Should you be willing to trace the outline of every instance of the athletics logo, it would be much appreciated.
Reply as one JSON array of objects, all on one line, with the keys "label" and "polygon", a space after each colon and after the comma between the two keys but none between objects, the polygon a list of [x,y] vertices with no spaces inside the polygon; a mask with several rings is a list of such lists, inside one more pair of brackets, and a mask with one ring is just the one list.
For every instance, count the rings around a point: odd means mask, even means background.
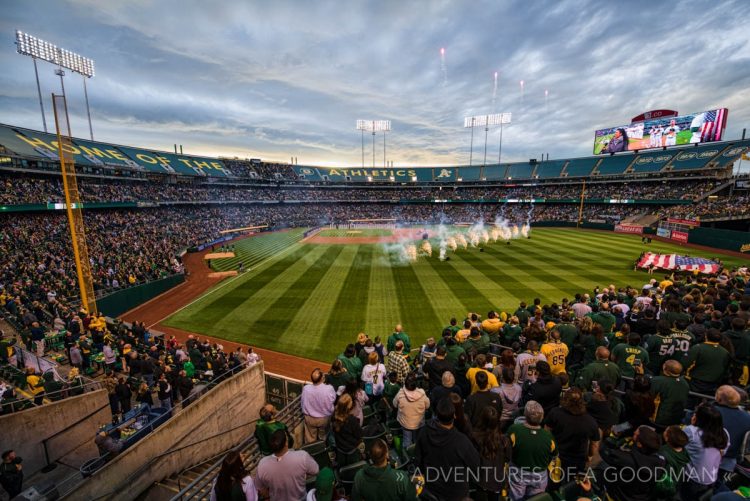
[{"label": "athletics logo", "polygon": [[300,171],[301,174],[305,175],[309,175],[313,174],[313,173],[312,169],[306,168],[301,168]]},{"label": "athletics logo", "polygon": [[437,177],[438,178],[450,178],[452,174],[452,170],[448,169],[442,169]]}]

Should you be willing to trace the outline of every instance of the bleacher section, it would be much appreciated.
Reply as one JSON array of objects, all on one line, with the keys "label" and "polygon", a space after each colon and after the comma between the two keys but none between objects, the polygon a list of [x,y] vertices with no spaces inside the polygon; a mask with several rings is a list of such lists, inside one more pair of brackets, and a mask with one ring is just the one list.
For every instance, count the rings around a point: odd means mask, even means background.
[{"label": "bleacher section", "polygon": [[621,155],[617,155],[604,157],[598,166],[597,171],[599,175],[615,175],[624,173],[628,166],[633,162],[634,158],[633,154],[625,154]]},{"label": "bleacher section", "polygon": [[[611,176],[654,173],[664,170],[687,171],[705,168],[720,168],[735,162],[742,153],[750,149],[750,140],[741,140],[633,154],[563,159],[537,163],[523,162],[506,163],[483,166],[367,168],[357,167],[336,168],[279,164],[267,164],[237,159],[206,158],[74,138],[71,151],[77,164],[100,169],[101,174],[107,169],[116,169],[128,176],[138,172],[195,177],[238,177],[257,180],[290,181],[346,183],[350,182],[399,183],[441,183],[495,181],[533,179],[553,179],[561,177]],[[25,168],[28,161],[40,161],[50,169],[58,159],[56,135],[0,124],[0,144],[8,155],[15,156],[21,160],[6,160],[4,165]]]},{"label": "bleacher section", "polygon": [[636,159],[631,165],[632,173],[638,173],[657,172],[664,168],[668,162],[674,158],[675,154],[674,152],[662,151],[651,153],[639,154]]},{"label": "bleacher section", "polygon": [[506,177],[510,179],[528,179],[532,178],[533,173],[535,165],[528,163],[513,163],[515,164],[510,164],[507,170]]},{"label": "bleacher section", "polygon": [[539,178],[556,178],[560,177],[563,168],[568,160],[553,160],[549,161],[543,162],[537,165],[536,173],[535,175]]},{"label": "bleacher section", "polygon": [[589,176],[596,164],[601,159],[596,157],[587,157],[585,158],[571,159],[564,170],[568,177],[572,177]]}]

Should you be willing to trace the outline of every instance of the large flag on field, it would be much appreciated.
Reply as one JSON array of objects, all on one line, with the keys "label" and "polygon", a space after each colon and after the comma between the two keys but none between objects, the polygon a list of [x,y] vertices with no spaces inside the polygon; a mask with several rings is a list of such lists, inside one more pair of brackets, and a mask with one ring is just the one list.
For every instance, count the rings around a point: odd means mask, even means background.
[{"label": "large flag on field", "polygon": [[694,271],[698,271],[705,274],[716,274],[720,269],[720,265],[712,260],[706,258],[683,256],[675,254],[659,254],[648,252],[642,256],[638,263],[638,268],[647,268],[652,267],[669,270]]}]

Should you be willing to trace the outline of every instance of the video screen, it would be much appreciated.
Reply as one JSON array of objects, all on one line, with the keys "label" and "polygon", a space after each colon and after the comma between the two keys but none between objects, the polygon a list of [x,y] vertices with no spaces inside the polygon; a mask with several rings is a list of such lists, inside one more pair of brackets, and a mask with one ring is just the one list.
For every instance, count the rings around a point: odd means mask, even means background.
[{"label": "video screen", "polygon": [[597,130],[595,134],[594,155],[642,150],[689,144],[720,141],[722,137],[726,124],[728,109],[722,108],[682,116],[650,119],[643,122]]}]

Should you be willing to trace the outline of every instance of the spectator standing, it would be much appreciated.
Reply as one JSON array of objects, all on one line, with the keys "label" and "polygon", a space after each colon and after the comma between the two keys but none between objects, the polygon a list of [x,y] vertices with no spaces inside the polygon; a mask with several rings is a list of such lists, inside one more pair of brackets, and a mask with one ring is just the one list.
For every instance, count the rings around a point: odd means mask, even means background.
[{"label": "spectator standing", "polygon": [[461,390],[455,383],[455,379],[451,371],[444,371],[442,378],[442,384],[433,388],[429,395],[431,404],[431,409],[434,413],[437,402],[451,393],[454,393],[461,396]]},{"label": "spectator standing", "polygon": [[167,373],[162,373],[159,378],[157,386],[158,390],[158,398],[160,402],[160,406],[169,410],[172,408],[172,399],[171,401],[172,390],[171,386],[167,378]]},{"label": "spectator standing", "polygon": [[689,385],[682,375],[682,367],[680,363],[674,360],[669,360],[663,363],[663,375],[654,377],[651,382],[651,391],[654,397],[655,411],[652,420],[657,427],[662,428],[681,423],[684,417],[689,395]]},{"label": "spectator standing", "polygon": [[369,400],[374,402],[380,399],[382,395],[385,383],[386,373],[385,365],[381,363],[377,352],[373,351],[368,356],[367,364],[363,367],[361,377],[364,387],[365,392]]},{"label": "spectator standing", "polygon": [[430,401],[422,388],[418,388],[415,375],[409,375],[406,379],[404,386],[399,392],[393,400],[393,405],[397,412],[397,419],[403,430],[402,448],[407,449],[412,443],[416,442],[419,432],[424,424],[424,419],[425,413],[430,406]]},{"label": "spectator standing", "polygon": [[346,369],[348,373],[352,375],[356,380],[360,377],[362,370],[362,361],[357,356],[354,344],[348,344],[346,347],[344,352],[338,356],[338,358]]},{"label": "spectator standing", "polygon": [[179,376],[177,380],[177,387],[181,398],[182,404],[183,409],[192,403],[191,394],[194,387],[192,380],[184,369],[179,372]]},{"label": "spectator standing", "polygon": [[33,367],[26,367],[26,382],[29,391],[34,398],[34,405],[42,405],[44,397],[44,381],[35,371]]},{"label": "spectator standing", "polygon": [[545,420],[545,425],[552,433],[558,446],[560,459],[566,478],[585,469],[597,452],[601,437],[598,425],[594,418],[588,414],[582,392],[576,388],[572,388],[563,395],[560,406],[553,409]]},{"label": "spectator standing", "polygon": [[691,461],[687,466],[687,480],[682,483],[679,490],[683,500],[698,499],[712,488],[717,479],[722,458],[729,445],[729,434],[724,427],[721,413],[709,404],[703,403],[698,406],[691,418],[690,425],[683,429],[689,439],[686,448]]},{"label": "spectator standing", "polygon": [[409,372],[409,366],[403,352],[404,350],[404,344],[400,339],[394,343],[394,349],[389,351],[388,355],[386,357],[386,369],[388,373],[395,372],[397,381],[399,384],[403,385]]},{"label": "spectator standing", "polygon": [[126,381],[124,377],[120,377],[115,388],[115,393],[117,397],[119,403],[120,409],[123,415],[131,410],[131,403],[132,391]]},{"label": "spectator standing", "polygon": [[514,370],[509,367],[503,367],[501,377],[501,385],[491,390],[500,396],[502,405],[501,424],[501,429],[505,432],[512,423],[516,415],[522,395],[522,389],[520,385],[515,382]]},{"label": "spectator standing", "polygon": [[356,501],[372,500],[385,501],[417,501],[416,490],[407,473],[401,470],[394,470],[389,463],[389,451],[386,442],[381,439],[376,439],[370,447],[369,456],[372,464],[366,466],[357,472],[354,478],[351,500]]},{"label": "spectator standing", "polygon": [[394,331],[388,338],[387,341],[387,351],[390,352],[394,350],[398,341],[402,341],[403,345],[402,349],[405,350],[407,357],[411,349],[411,344],[410,339],[407,333],[403,332],[403,328],[401,324],[397,324]]},{"label": "spectator standing", "polygon": [[336,392],[332,386],[323,382],[323,372],[316,368],[311,374],[311,379],[312,383],[303,387],[301,395],[301,406],[304,417],[305,429],[305,443],[310,443],[318,441],[325,440],[336,398]]},{"label": "spectator standing", "polygon": [[745,435],[750,429],[750,414],[745,410],[739,407],[741,400],[740,394],[732,386],[724,385],[717,389],[715,397],[716,400],[714,408],[721,414],[724,428],[728,431],[730,444],[728,449],[722,458],[720,469],[727,472],[734,471],[737,461],[741,458],[743,453],[742,448],[743,440]]},{"label": "spectator standing", "polygon": [[331,386],[336,390],[340,387],[345,385],[350,380],[354,379],[354,376],[348,372],[341,359],[336,359],[332,364],[328,374],[326,376],[325,383]]},{"label": "spectator standing", "polygon": [[251,475],[244,467],[244,458],[241,453],[235,451],[231,451],[225,456],[210,495],[210,501],[257,501],[257,491]]},{"label": "spectator standing", "polygon": [[455,407],[450,398],[443,398],[436,406],[436,418],[428,424],[425,431],[417,438],[415,453],[415,465],[423,472],[433,472],[433,476],[427,477],[423,491],[440,499],[463,499],[469,496],[469,477],[465,475],[451,475],[452,472],[475,470],[480,466],[480,458],[478,453],[467,436],[458,431],[454,426]]},{"label": "spectator standing", "polygon": [[494,374],[486,368],[487,362],[486,356],[483,354],[478,354],[475,359],[475,366],[470,368],[466,372],[466,377],[471,385],[471,394],[476,393],[479,389],[476,378],[479,373],[483,373],[487,376],[488,386],[488,390],[499,386],[498,382]]},{"label": "spectator standing", "polygon": [[487,407],[492,407],[497,411],[498,419],[502,412],[502,403],[498,394],[494,392],[490,391],[488,379],[487,375],[488,371],[481,371],[476,373],[475,380],[477,387],[477,391],[469,396],[465,401],[464,409],[470,420],[473,428],[478,424],[483,411]]},{"label": "spectator standing", "polygon": [[[608,493],[614,499],[625,501],[647,501],[655,498],[656,481],[663,476],[664,461],[657,453],[660,447],[659,435],[648,426],[640,426],[633,435],[633,448],[629,451],[623,451],[612,446],[608,446],[601,449],[602,460],[606,462],[607,466],[615,470],[604,477]],[[637,481],[628,476],[631,472],[637,475]],[[683,498],[687,499],[698,499],[696,498]]]},{"label": "spectator standing", "polygon": [[640,346],[641,339],[639,334],[635,333],[630,333],[626,343],[621,343],[614,347],[612,351],[612,360],[618,365],[621,375],[632,378],[636,373],[637,370],[643,371],[645,367],[649,364],[649,354],[645,349]]},{"label": "spectator standing", "polygon": [[478,483],[478,490],[474,494],[473,499],[477,501],[500,501],[503,492],[507,485],[506,471],[511,455],[511,443],[502,433],[500,426],[500,414],[493,406],[485,406],[482,411],[473,432],[473,441],[480,455],[480,475]]},{"label": "spectator standing", "polygon": [[15,450],[7,450],[2,453],[2,463],[0,466],[0,484],[6,491],[11,499],[21,493],[23,489],[23,481],[24,475],[23,471],[22,458],[16,456]]},{"label": "spectator standing", "polygon": [[277,412],[276,408],[271,404],[267,404],[260,409],[259,414],[260,418],[256,423],[254,434],[257,440],[261,454],[265,456],[270,455],[273,451],[271,443],[271,437],[275,432],[280,430],[289,436],[290,446],[293,446],[293,441],[289,432],[286,424],[282,422],[276,421],[275,417]]},{"label": "spectator standing", "polygon": [[308,476],[318,475],[319,467],[312,457],[305,451],[298,451],[290,448],[286,429],[276,429],[270,436],[268,442],[272,454],[261,459],[258,465],[256,475],[256,486],[260,492],[274,500],[301,500],[305,498],[306,490],[306,480]]},{"label": "spectator standing", "polygon": [[730,352],[719,344],[722,339],[722,334],[718,329],[712,328],[707,331],[706,340],[702,343],[692,346],[689,351],[685,376],[689,381],[691,391],[698,393],[710,395],[714,394],[716,390],[727,377],[731,360]]},{"label": "spectator standing", "polygon": [[562,388],[562,383],[559,378],[552,374],[550,365],[544,361],[539,361],[536,365],[537,376],[536,381],[527,386],[524,398],[525,401],[533,400],[539,403],[544,409],[545,415],[548,415],[551,410],[559,405]]},{"label": "spectator standing", "polygon": [[339,398],[335,406],[332,423],[332,427],[336,448],[336,460],[339,467],[345,466],[356,462],[360,459],[359,446],[362,441],[363,432],[358,418],[352,413],[354,405],[351,396],[345,392]]},{"label": "spectator standing", "polygon": [[576,381],[576,386],[586,391],[592,390],[592,382],[605,378],[617,386],[620,380],[620,368],[614,363],[609,361],[610,353],[608,349],[604,347],[598,347],[595,352],[596,360],[583,368]]},{"label": "spectator standing", "polygon": [[512,458],[509,470],[509,478],[511,498],[515,501],[519,501],[536,495],[545,491],[548,483],[548,466],[557,454],[556,444],[553,435],[547,430],[541,427],[544,417],[543,407],[535,401],[529,401],[524,408],[524,422],[511,425],[507,433],[512,445]]},{"label": "spectator standing", "polygon": [[436,356],[428,360],[424,365],[423,369],[428,381],[430,392],[436,387],[440,386],[443,375],[446,371],[452,371],[454,363],[449,362],[446,358],[447,351],[445,346],[439,346],[436,351]]}]

